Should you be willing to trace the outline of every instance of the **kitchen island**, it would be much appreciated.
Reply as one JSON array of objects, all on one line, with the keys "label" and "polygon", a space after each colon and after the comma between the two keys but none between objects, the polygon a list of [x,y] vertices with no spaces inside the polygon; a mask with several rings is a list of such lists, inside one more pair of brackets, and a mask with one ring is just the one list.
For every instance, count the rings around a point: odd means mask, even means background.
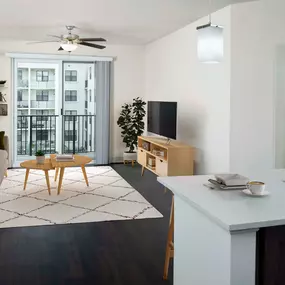
[{"label": "kitchen island", "polygon": [[203,185],[211,176],[158,177],[158,181],[174,193],[174,285],[182,285],[186,284],[197,285],[285,285],[285,186],[278,172],[262,176],[261,180],[267,183],[267,190],[271,192],[269,196],[260,198],[247,196],[240,191],[222,191],[209,189]]}]

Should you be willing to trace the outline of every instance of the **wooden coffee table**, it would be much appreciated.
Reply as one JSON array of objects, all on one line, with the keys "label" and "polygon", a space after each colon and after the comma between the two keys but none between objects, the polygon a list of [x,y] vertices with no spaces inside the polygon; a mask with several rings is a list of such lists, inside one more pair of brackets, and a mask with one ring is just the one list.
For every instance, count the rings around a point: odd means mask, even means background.
[{"label": "wooden coffee table", "polygon": [[76,155],[74,155],[74,160],[70,161],[56,161],[56,157],[55,153],[50,155],[51,163],[52,167],[56,169],[55,180],[56,182],[58,175],[59,171],[60,172],[59,177],[58,188],[58,192],[57,194],[59,195],[61,190],[63,177],[64,175],[64,171],[66,167],[81,167],[84,178],[87,186],[89,186],[89,184],[85,168],[85,165],[91,162],[93,160],[92,159],[86,156]]},{"label": "wooden coffee table", "polygon": [[51,192],[49,179],[49,175],[48,171],[54,169],[54,168],[51,163],[51,160],[46,158],[44,164],[38,164],[36,160],[30,160],[22,162],[20,165],[22,168],[26,168],[26,172],[24,184],[24,188],[22,189],[26,190],[27,183],[29,175],[30,169],[41,170],[43,170],[45,174],[46,181],[49,195],[51,195]]}]

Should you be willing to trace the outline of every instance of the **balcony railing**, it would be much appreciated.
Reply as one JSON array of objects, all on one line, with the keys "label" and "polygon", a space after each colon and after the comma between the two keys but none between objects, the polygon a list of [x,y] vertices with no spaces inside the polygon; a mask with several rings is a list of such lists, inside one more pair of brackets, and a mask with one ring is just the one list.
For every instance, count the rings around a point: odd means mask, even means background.
[{"label": "balcony railing", "polygon": [[17,84],[19,88],[28,88],[29,86],[29,81],[27,80],[18,80],[18,84]]},{"label": "balcony railing", "polygon": [[82,153],[95,152],[95,131],[96,115],[64,115],[63,118],[63,153]]},{"label": "balcony railing", "polygon": [[55,108],[55,102],[54,100],[44,101],[31,100],[31,108]]},{"label": "balcony railing", "polygon": [[[64,115],[60,117],[57,115],[22,115],[17,117],[17,155],[24,155],[33,156],[37,150],[42,150],[44,153],[49,154],[61,152],[62,153],[84,153],[95,152],[95,115]],[[57,127],[58,128],[62,129],[62,134],[59,134]],[[63,128],[59,128],[61,124]]]},{"label": "balcony railing", "polygon": [[56,153],[56,143],[57,134],[56,127],[58,116],[56,115],[24,115],[20,116],[17,116],[17,155],[26,155],[33,156],[37,150],[42,150],[44,153],[49,154]]},{"label": "balcony railing", "polygon": [[48,81],[31,81],[30,84],[31,89],[55,89],[55,82],[54,80],[50,80]]}]

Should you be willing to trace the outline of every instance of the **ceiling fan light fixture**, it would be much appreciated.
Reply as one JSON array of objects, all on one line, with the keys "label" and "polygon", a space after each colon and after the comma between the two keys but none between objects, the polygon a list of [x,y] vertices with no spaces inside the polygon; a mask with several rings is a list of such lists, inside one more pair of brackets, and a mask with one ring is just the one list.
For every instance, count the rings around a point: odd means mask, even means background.
[{"label": "ceiling fan light fixture", "polygon": [[65,51],[70,52],[75,51],[77,48],[78,47],[77,44],[73,44],[72,42],[68,42],[66,43],[62,43],[61,46]]}]

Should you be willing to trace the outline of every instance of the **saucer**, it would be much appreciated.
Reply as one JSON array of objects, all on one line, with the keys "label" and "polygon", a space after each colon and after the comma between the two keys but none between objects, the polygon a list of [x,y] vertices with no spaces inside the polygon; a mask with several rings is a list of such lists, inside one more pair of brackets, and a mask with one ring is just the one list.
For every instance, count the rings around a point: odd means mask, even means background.
[{"label": "saucer", "polygon": [[262,197],[270,195],[270,192],[265,190],[263,193],[257,194],[252,194],[252,193],[249,189],[246,189],[242,190],[243,193],[249,196],[256,197]]}]

